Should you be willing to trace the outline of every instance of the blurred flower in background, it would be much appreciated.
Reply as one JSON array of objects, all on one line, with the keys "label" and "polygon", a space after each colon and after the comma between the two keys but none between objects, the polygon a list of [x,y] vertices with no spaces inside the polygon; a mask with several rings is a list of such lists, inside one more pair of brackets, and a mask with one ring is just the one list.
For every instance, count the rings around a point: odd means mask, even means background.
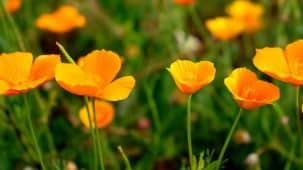
[{"label": "blurred flower in background", "polygon": [[22,2],[21,0],[7,0],[6,3],[6,7],[8,12],[13,13],[17,11],[19,9],[20,9]]},{"label": "blurred flower in background", "polygon": [[182,54],[184,54],[188,56],[192,56],[193,55],[200,49],[201,49],[202,45],[200,41],[197,37],[190,35],[186,35],[186,33],[182,30],[176,30],[175,32],[175,36],[177,43],[177,45]]},{"label": "blurred flower in background", "polygon": [[249,33],[251,33],[259,30],[262,26],[262,16],[264,12],[264,7],[260,4],[255,3],[247,0],[236,0],[226,8],[227,13],[233,18],[238,21],[241,22],[244,27],[244,32]]},{"label": "blurred flower in background", "polygon": [[190,5],[194,3],[196,1],[194,0],[174,0],[175,3],[181,5]]},{"label": "blurred flower in background", "polygon": [[238,68],[233,71],[232,72],[228,77],[224,79],[224,82],[228,89],[232,94],[234,98],[239,105],[241,107],[245,109],[254,109],[261,106],[268,104],[270,104],[279,99],[280,95],[280,93],[279,88],[271,83],[260,80],[258,80],[256,74],[248,69],[243,67],[242,68]]},{"label": "blurred flower in background", "polygon": [[85,26],[86,22],[86,20],[84,16],[80,14],[76,8],[72,6],[68,5],[64,5],[55,11],[51,13],[41,15],[36,21],[36,26],[42,30],[44,30],[59,34],[62,34],[70,31],[76,28],[81,28]]},{"label": "blurred flower in background", "polygon": [[[96,120],[96,125],[95,122],[92,120],[94,120],[93,111],[93,105],[91,101],[89,104],[89,108],[90,118],[92,121],[92,127],[104,128],[105,127],[109,125],[112,121],[114,117],[115,113],[113,105],[111,103],[103,101],[97,101],[99,100],[95,101]],[[90,127],[89,124],[89,120],[86,108],[87,107],[83,106],[80,111],[79,114],[80,119],[83,124],[88,128]]]},{"label": "blurred flower in background", "polygon": [[209,31],[212,35],[214,37],[220,40],[226,40],[224,41],[230,40],[238,36],[243,30],[243,26],[241,23],[234,19],[229,17],[218,17],[216,18],[207,20],[206,22],[206,26]]},{"label": "blurred flower in background", "polygon": [[234,135],[234,139],[237,144],[247,144],[251,142],[251,138],[249,132],[247,130],[243,129],[240,129],[236,131]]}]

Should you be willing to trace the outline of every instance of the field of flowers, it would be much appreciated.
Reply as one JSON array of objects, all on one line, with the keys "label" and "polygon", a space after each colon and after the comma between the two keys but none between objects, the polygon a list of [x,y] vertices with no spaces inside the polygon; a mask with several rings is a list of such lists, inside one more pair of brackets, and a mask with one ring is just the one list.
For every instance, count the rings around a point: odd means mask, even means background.
[{"label": "field of flowers", "polygon": [[299,88],[303,83],[303,1],[299,0],[90,0],[0,0],[0,170],[205,170],[262,170],[303,170],[303,164],[303,90]]}]

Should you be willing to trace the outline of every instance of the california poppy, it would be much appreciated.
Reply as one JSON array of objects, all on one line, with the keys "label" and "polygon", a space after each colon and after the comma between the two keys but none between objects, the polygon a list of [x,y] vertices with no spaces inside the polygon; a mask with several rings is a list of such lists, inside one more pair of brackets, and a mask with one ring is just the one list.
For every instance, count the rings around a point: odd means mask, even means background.
[{"label": "california poppy", "polygon": [[133,88],[135,84],[135,80],[133,76],[125,76],[120,78],[116,80],[113,80],[119,71],[121,67],[121,60],[119,56],[115,53],[111,51],[101,50],[95,50],[90,53],[81,59],[80,65],[65,63],[58,64],[56,68],[55,78],[59,85],[66,90],[72,93],[77,95],[93,97],[102,99],[112,101],[122,100],[128,97]]},{"label": "california poppy", "polygon": [[[94,120],[93,111],[93,104],[90,102],[88,106],[89,106],[90,119],[92,120],[92,126],[92,127],[96,127],[101,128],[108,126],[112,121],[115,113],[113,105],[110,103],[105,101],[101,101],[97,100],[96,102],[95,100],[95,105],[96,121],[96,125],[95,123],[93,120]],[[81,121],[85,126],[85,127],[89,128],[89,120],[87,112],[86,107],[82,107],[79,113],[79,116]]]},{"label": "california poppy", "polygon": [[280,95],[279,88],[274,85],[271,83],[265,81],[259,80],[257,78],[256,74],[248,69],[241,67],[243,68],[238,68],[232,71],[232,72],[228,77],[224,79],[224,82],[228,89],[232,94],[234,98],[241,108],[248,109],[252,109],[268,104],[270,104],[279,99]]},{"label": "california poppy", "polygon": [[31,89],[35,88],[52,79],[53,79],[54,75],[55,66],[61,61],[59,55],[41,55],[36,58],[33,63],[33,57],[31,53],[23,52],[15,52],[13,53],[7,53],[9,54],[4,53],[0,55],[0,95],[12,95],[16,94],[23,93]]},{"label": "california poppy", "polygon": [[178,60],[174,62],[173,62],[167,70],[169,71],[173,78],[177,86],[183,93],[190,94],[194,93],[204,86],[210,83],[214,79],[216,70],[212,62],[206,61],[202,61],[195,63],[191,61],[187,60]]},{"label": "california poppy", "polygon": [[181,5],[190,5],[194,3],[196,1],[194,0],[174,0],[175,3]]},{"label": "california poppy", "polygon": [[264,10],[263,6],[259,4],[251,2],[247,0],[236,0],[226,8],[227,13],[233,18],[237,20],[242,23],[244,27],[244,31],[248,33],[254,32],[260,29],[262,25],[262,17]]},{"label": "california poppy", "polygon": [[6,8],[8,12],[12,13],[18,10],[19,8],[20,10],[21,4],[22,1],[20,0],[7,0],[6,3]]},{"label": "california poppy", "polygon": [[288,44],[285,50],[277,47],[272,48],[266,47],[262,49],[257,49],[253,61],[254,65],[261,71],[270,76],[276,79],[295,85],[303,85],[303,40],[298,40],[294,42],[289,44]]},{"label": "california poppy", "polygon": [[216,18],[207,20],[206,22],[206,26],[207,28],[214,37],[220,40],[229,40],[234,38],[239,35],[242,31],[243,29],[243,25],[239,22],[229,17],[218,17]]},{"label": "california poppy", "polygon": [[72,6],[68,5],[64,5],[55,11],[51,13],[41,15],[36,21],[36,26],[41,29],[60,34],[68,32],[72,30],[72,29],[84,27],[85,23],[86,25],[86,20],[84,16],[80,14],[76,8]]}]

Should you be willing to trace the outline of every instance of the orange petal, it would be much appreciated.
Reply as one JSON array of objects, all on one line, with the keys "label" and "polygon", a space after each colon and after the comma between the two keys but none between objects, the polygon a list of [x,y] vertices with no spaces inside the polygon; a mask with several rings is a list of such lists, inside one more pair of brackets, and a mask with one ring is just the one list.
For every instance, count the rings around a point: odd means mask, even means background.
[{"label": "orange petal", "polygon": [[1,54],[0,59],[0,79],[10,84],[20,84],[18,83],[23,82],[27,81],[28,77],[29,77],[32,64],[33,57],[31,53],[21,52],[13,52],[15,53]]},{"label": "orange petal", "polygon": [[0,80],[0,95],[7,95],[7,93],[9,89],[9,85],[4,81]]},{"label": "orange petal", "polygon": [[89,79],[82,69],[78,66],[73,64],[69,64],[61,63],[56,66],[55,73],[55,78],[59,85],[63,88],[71,93],[78,95],[86,96],[90,96],[92,97],[96,95],[98,85],[93,81]]},{"label": "orange petal", "polygon": [[205,85],[208,84],[214,80],[215,76],[216,70],[213,63],[208,61],[199,61],[201,62],[197,63],[198,75],[198,82],[202,83],[201,84],[201,85]]},{"label": "orange petal", "polygon": [[34,87],[35,86],[39,85],[54,78],[55,71],[55,67],[59,62],[60,64],[60,56],[58,55],[39,55],[35,60],[32,66],[31,73],[29,80],[32,81]]},{"label": "orange petal", "polygon": [[260,49],[256,51],[256,55],[254,56],[253,61],[254,65],[261,71],[274,78],[279,80],[284,81],[290,76],[290,72],[283,50],[280,48],[271,48],[265,47],[267,48]]},{"label": "orange petal", "polygon": [[[92,126],[95,127],[96,124],[98,128],[102,128],[108,126],[112,121],[115,113],[114,112],[114,108],[112,104],[104,101],[95,101],[96,120],[96,123],[94,123],[93,108],[92,103],[89,103],[89,105],[90,117],[92,122]],[[89,128],[89,118],[87,112],[86,107],[82,107],[79,114],[81,122],[88,128]]]},{"label": "orange petal", "polygon": [[121,60],[119,56],[115,53],[111,51],[99,50],[95,50],[84,57],[83,61],[80,62],[82,62],[84,71],[94,75],[98,75],[103,82],[100,82],[100,85],[106,85],[112,81],[119,71],[121,67]]},{"label": "orange petal", "polygon": [[291,74],[296,76],[301,79],[301,83],[299,84],[303,83],[303,40],[299,40],[287,45],[285,52],[285,53],[289,67]]},{"label": "orange petal", "polygon": [[122,100],[128,97],[133,88],[135,84],[135,80],[134,77],[130,76],[124,76],[126,77],[122,77],[114,81],[100,91],[98,93],[96,97],[107,100],[111,101],[115,101]]}]

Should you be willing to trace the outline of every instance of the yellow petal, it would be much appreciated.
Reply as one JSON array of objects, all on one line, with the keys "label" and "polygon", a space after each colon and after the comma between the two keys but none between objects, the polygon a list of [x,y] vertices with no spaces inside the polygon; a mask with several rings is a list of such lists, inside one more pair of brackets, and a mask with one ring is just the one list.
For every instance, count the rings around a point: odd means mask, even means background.
[{"label": "yellow petal", "polygon": [[61,63],[56,66],[55,74],[55,78],[59,85],[63,88],[71,93],[78,95],[87,96],[91,96],[91,97],[95,96],[96,92],[97,92],[98,86],[94,81],[89,79],[82,69],[78,66],[73,64],[69,64]]},{"label": "yellow petal", "polygon": [[287,45],[285,52],[285,53],[289,67],[290,71],[292,75],[296,76],[301,79],[302,82],[303,80],[303,40],[299,40]]},{"label": "yellow petal", "polygon": [[130,76],[124,76],[114,81],[107,86],[103,89],[100,90],[102,91],[99,91],[96,97],[99,98],[111,101],[115,101],[122,100],[128,97],[133,88],[135,84],[135,80],[134,77]]},{"label": "yellow petal", "polygon": [[0,80],[0,95],[6,95],[9,89],[9,85],[4,81]]},{"label": "yellow petal", "polygon": [[198,76],[198,80],[196,81],[200,82],[201,86],[208,84],[214,80],[215,76],[216,70],[213,63],[208,61],[199,61],[201,62],[197,63]]}]

